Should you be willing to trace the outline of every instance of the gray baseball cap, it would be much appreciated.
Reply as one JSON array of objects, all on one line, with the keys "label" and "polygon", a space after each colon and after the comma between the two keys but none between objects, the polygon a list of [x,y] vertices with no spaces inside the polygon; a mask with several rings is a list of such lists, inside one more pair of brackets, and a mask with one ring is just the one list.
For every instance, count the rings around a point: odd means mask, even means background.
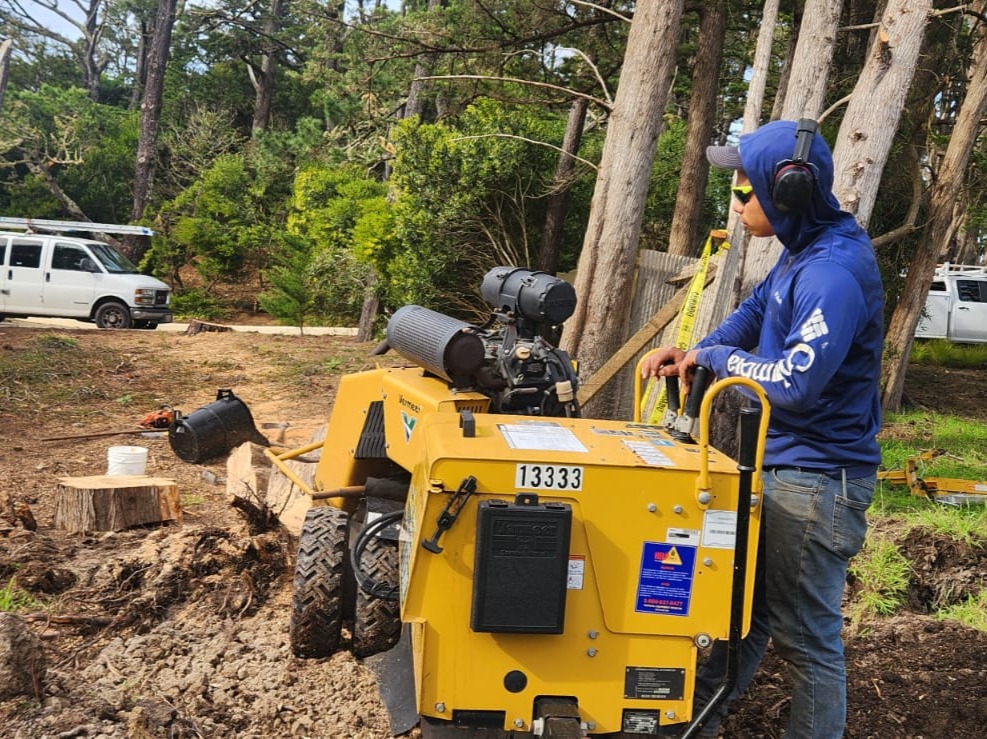
[{"label": "gray baseball cap", "polygon": [[712,165],[725,169],[742,170],[744,169],[738,146],[708,146],[706,150],[707,158]]}]

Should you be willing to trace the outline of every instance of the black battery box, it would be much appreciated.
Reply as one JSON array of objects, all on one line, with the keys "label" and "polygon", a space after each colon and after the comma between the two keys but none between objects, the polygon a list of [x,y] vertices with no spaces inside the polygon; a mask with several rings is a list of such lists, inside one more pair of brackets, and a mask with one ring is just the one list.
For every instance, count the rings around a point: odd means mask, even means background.
[{"label": "black battery box", "polygon": [[518,494],[514,503],[502,500],[482,500],[478,506],[471,618],[470,626],[474,632],[559,634],[563,633],[572,514],[571,505],[554,502],[539,504],[537,494]]}]

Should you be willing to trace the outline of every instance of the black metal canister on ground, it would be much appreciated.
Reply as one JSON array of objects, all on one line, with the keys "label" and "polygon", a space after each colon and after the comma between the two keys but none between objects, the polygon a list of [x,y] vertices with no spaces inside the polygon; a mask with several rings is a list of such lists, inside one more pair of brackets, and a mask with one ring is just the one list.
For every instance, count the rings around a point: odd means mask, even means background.
[{"label": "black metal canister on ground", "polygon": [[250,410],[242,400],[236,397],[231,389],[219,389],[215,401],[184,416],[177,409],[168,431],[170,446],[179,458],[189,463],[199,463],[225,454],[243,442],[249,441],[269,447],[270,441],[257,430]]}]

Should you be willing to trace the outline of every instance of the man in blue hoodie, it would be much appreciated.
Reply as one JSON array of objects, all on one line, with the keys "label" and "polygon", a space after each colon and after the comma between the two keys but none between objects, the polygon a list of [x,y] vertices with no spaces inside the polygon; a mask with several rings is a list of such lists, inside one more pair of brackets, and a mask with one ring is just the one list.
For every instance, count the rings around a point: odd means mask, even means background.
[{"label": "man in blue hoodie", "polygon": [[[846,682],[841,607],[849,558],[862,547],[880,454],[876,439],[880,423],[879,379],[883,339],[883,290],[871,242],[852,214],[842,211],[833,193],[832,153],[812,121],[775,121],[740,137],[739,147],[708,147],[707,156],[712,165],[737,170],[733,209],[752,236],[776,236],[785,249],[766,277],[725,321],[687,353],[670,346],[653,353],[643,364],[643,377],[678,375],[687,386],[696,365],[707,366],[716,377],[743,376],[761,383],[772,407],[764,460],[764,503],[751,630],[742,642],[738,684],[698,735],[714,737],[730,703],[747,688],[770,640],[789,665],[793,689],[787,738],[841,738],[846,720]],[[725,644],[718,642],[697,677],[696,706],[703,706],[725,673]]]}]

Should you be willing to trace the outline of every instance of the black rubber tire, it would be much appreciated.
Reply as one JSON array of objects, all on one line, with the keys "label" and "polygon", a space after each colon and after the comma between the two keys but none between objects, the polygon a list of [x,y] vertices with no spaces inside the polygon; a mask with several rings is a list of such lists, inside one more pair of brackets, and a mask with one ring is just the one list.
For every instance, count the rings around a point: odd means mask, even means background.
[{"label": "black rubber tire", "polygon": [[328,505],[308,509],[301,532],[293,582],[292,609],[289,628],[291,648],[294,655],[301,658],[320,658],[332,655],[339,648],[343,615],[343,596],[344,564],[348,554],[348,514],[342,510]]},{"label": "black rubber tire", "polygon": [[[352,653],[360,659],[388,650],[397,644],[401,633],[400,606],[399,601],[374,598],[357,585],[352,640]],[[399,583],[399,555],[397,543],[374,535],[368,542],[361,561],[361,571],[377,582],[397,587]]]},{"label": "black rubber tire", "polygon": [[94,315],[94,321],[99,328],[104,329],[125,329],[130,328],[132,324],[130,312],[125,304],[115,301],[109,301],[99,306]]}]

